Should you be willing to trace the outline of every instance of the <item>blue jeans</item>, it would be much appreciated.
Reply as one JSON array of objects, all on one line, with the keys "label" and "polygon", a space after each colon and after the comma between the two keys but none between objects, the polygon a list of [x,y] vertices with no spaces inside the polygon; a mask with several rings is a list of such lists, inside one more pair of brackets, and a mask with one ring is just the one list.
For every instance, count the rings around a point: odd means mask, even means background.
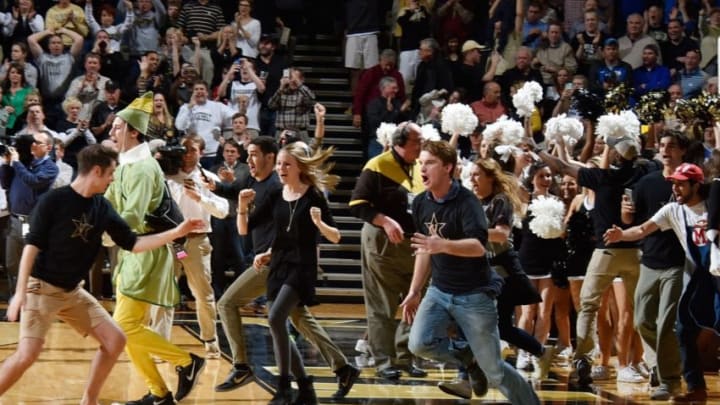
[{"label": "blue jeans", "polygon": [[513,404],[539,404],[539,400],[532,388],[515,369],[502,360],[497,322],[498,316],[494,299],[484,293],[473,293],[462,295],[455,295],[442,292],[434,286],[430,286],[420,305],[410,332],[409,345],[410,351],[417,356],[447,363],[458,363],[450,349],[449,339],[447,331],[449,325],[454,320],[462,330],[478,364],[486,375],[490,386],[498,388]]}]

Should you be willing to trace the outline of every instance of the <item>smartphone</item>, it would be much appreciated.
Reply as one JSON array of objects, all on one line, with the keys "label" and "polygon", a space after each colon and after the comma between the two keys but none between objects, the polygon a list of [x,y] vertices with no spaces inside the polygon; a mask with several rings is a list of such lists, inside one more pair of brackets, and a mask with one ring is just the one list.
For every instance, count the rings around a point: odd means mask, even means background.
[{"label": "smartphone", "polygon": [[290,69],[284,69],[283,72],[283,77],[289,78],[290,76]]},{"label": "smartphone", "polygon": [[566,83],[564,89],[567,90],[572,90],[573,88],[574,87],[572,82],[568,82],[570,83]]},{"label": "smartphone", "polygon": [[633,190],[629,188],[625,188],[624,193],[628,200],[632,205],[633,202]]}]

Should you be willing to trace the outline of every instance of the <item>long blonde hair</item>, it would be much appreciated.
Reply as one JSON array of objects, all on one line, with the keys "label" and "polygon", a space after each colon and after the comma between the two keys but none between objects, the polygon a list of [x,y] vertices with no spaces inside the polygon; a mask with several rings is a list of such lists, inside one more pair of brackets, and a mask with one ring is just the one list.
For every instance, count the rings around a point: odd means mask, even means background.
[{"label": "long blonde hair", "polygon": [[503,171],[499,163],[493,159],[489,158],[484,159],[478,159],[475,163],[485,174],[493,179],[493,196],[502,193],[507,197],[512,206],[514,214],[519,217],[521,217],[523,204],[519,196],[519,186],[517,181],[515,178]]},{"label": "long blonde hair", "polygon": [[340,180],[340,176],[328,174],[334,166],[334,162],[326,162],[333,155],[335,148],[319,149],[312,153],[307,146],[298,142],[294,142],[283,147],[280,151],[284,151],[297,160],[300,171],[300,178],[301,182],[314,186],[322,191],[333,191]]}]

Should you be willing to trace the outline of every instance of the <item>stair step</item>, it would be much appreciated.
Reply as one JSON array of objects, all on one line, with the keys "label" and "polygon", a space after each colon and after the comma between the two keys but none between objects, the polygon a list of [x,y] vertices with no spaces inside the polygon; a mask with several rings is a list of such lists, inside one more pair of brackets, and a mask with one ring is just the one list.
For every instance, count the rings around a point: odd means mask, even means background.
[{"label": "stair step", "polygon": [[361,248],[360,244],[344,244],[342,243],[338,244],[324,243],[320,243],[319,247],[321,251],[344,252],[359,252]]},{"label": "stair step", "polygon": [[345,138],[329,137],[325,137],[323,143],[325,145],[362,145],[362,141],[360,139],[352,138]]},{"label": "stair step", "polygon": [[336,223],[345,223],[362,224],[364,221],[361,219],[351,216],[334,216],[334,219]]},{"label": "stair step", "polygon": [[344,157],[347,158],[361,158],[363,157],[363,153],[362,151],[352,150],[336,150],[333,155],[334,158]]},{"label": "stair step", "polygon": [[322,101],[322,103],[325,107],[330,108],[337,108],[346,109],[351,106],[351,102],[347,101]]},{"label": "stair step", "polygon": [[361,230],[357,230],[341,229],[340,232],[342,237],[348,238],[349,237],[354,237],[356,238],[361,236]]},{"label": "stair step", "polygon": [[316,287],[316,296],[332,296],[339,297],[337,296],[350,297],[364,297],[363,288],[344,288],[322,287]]},{"label": "stair step", "polygon": [[[331,85],[337,85],[348,86],[349,82],[347,78],[334,78],[312,77],[307,77],[303,82],[312,84]],[[349,90],[344,93],[349,93]]]},{"label": "stair step", "polygon": [[342,51],[341,47],[337,45],[325,45],[303,44],[297,44],[295,47],[296,55],[298,51],[303,52],[332,52],[341,53]]},{"label": "stair step", "polygon": [[318,275],[318,280],[335,281],[362,281],[362,275],[358,273],[329,273],[325,272]]},{"label": "stair step", "polygon": [[322,257],[318,259],[318,263],[321,267],[328,266],[340,266],[347,267],[360,266],[360,259],[334,258],[324,258]]},{"label": "stair step", "polygon": [[[330,90],[316,89],[318,90],[313,90],[314,94],[319,98],[329,97],[336,98],[346,98],[349,103],[352,99],[352,94],[347,90]],[[346,116],[352,118],[351,114]],[[341,114],[344,115],[346,114]]]},{"label": "stair step", "polygon": [[343,67],[319,66],[303,66],[299,65],[301,66],[296,66],[307,76],[312,76],[313,73],[327,74],[348,75],[348,69]]},{"label": "stair step", "polygon": [[341,162],[336,162],[334,168],[334,170],[342,170],[355,171],[359,174],[360,172],[364,166],[364,164],[357,163]]},{"label": "stair step", "polygon": [[[361,130],[352,126],[348,125],[325,125],[325,133],[349,133],[360,134]],[[308,127],[308,131],[312,132],[315,128],[315,125],[311,125]]]},{"label": "stair step", "polygon": [[349,207],[348,203],[344,203],[336,202],[329,201],[328,204],[329,208],[333,209],[337,209],[339,210],[344,209],[348,209]]},{"label": "stair step", "polygon": [[348,121],[348,122],[352,121],[352,115],[350,115],[342,113],[326,113],[325,118],[326,121],[332,120],[339,121]]},{"label": "stair step", "polygon": [[319,63],[317,62],[338,63],[343,63],[343,56],[312,55],[294,55],[293,58],[294,62],[312,62]]}]

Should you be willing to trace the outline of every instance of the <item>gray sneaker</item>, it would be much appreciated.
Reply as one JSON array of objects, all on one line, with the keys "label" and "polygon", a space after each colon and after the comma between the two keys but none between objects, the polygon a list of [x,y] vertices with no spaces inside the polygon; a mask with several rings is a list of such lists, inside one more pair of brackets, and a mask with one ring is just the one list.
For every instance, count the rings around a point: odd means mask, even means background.
[{"label": "gray sneaker", "polygon": [[472,389],[469,380],[461,379],[458,378],[451,381],[445,381],[438,383],[438,388],[444,392],[451,395],[466,399],[472,399]]}]

